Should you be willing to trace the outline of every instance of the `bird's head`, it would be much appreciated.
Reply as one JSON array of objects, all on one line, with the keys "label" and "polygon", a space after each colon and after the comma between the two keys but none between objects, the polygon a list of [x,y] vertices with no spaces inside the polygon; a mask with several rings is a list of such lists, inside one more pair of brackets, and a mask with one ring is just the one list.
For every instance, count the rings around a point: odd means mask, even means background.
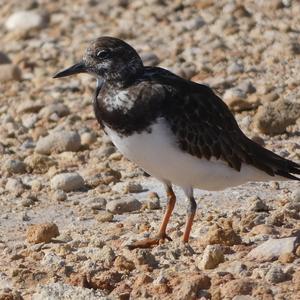
[{"label": "bird's head", "polygon": [[130,45],[119,39],[111,37],[101,37],[91,42],[81,61],[70,67],[59,72],[54,75],[54,78],[58,78],[72,75],[80,73],[87,73],[94,76],[101,81],[111,81],[122,82],[128,80],[140,72],[143,68],[143,64],[141,59],[135,50]]}]

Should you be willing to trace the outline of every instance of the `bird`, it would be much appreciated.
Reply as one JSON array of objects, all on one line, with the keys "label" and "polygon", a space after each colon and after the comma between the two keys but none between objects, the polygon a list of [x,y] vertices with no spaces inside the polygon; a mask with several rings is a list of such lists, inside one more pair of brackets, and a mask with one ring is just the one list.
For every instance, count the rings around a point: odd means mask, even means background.
[{"label": "bird", "polygon": [[97,82],[93,100],[93,108],[97,120],[118,150],[126,157],[164,184],[167,196],[167,204],[159,230],[155,236],[133,242],[129,249],[153,247],[171,239],[167,234],[167,228],[176,200],[173,185],[179,186],[184,192],[187,202],[186,221],[182,241],[188,243],[197,206],[194,196],[194,189],[217,191],[243,184],[250,181],[267,181],[300,180],[300,164],[282,157],[254,142],[243,133],[229,108],[209,86],[184,79],[168,70],[160,67],[144,66],[141,58],[135,49],[123,40],[108,36],[102,36],[90,42],[81,60],[77,63],[57,73],[52,77],[59,78],[81,73],[86,73],[95,77]]}]

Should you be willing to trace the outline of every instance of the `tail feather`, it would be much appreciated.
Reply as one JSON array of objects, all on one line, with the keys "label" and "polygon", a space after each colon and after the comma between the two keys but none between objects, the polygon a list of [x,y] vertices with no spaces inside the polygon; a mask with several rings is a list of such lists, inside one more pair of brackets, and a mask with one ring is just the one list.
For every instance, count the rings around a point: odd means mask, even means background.
[{"label": "tail feather", "polygon": [[288,179],[300,181],[299,177],[293,175],[293,174],[300,175],[300,164],[284,158],[265,148],[264,148],[248,138],[247,148],[248,146],[248,153],[252,159],[252,164],[268,173],[269,175],[274,176],[276,175],[284,177]]}]

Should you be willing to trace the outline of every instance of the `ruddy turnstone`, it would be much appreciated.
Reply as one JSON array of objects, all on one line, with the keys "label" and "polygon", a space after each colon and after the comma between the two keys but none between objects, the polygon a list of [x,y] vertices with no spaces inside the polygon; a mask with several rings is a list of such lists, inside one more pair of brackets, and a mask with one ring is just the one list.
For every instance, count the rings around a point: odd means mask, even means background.
[{"label": "ruddy turnstone", "polygon": [[183,189],[188,201],[187,210],[187,219],[183,238],[183,242],[188,242],[196,208],[196,204],[193,194],[193,188],[215,191],[242,184],[250,181],[291,180],[300,180],[295,174],[300,174],[300,165],[292,161],[283,158],[268,150],[246,137],[239,127],[234,117],[224,102],[207,86],[186,80],[162,68],[144,66],[140,56],[130,45],[119,39],[111,37],[100,37],[91,43],[80,62],[56,74],[55,78],[81,73],[87,73],[97,77],[97,86],[93,101],[94,110],[97,119],[120,152],[163,183],[167,191],[168,203],[157,237],[136,242],[130,247],[148,247],[158,244],[160,240],[170,239],[165,232],[175,204],[176,198],[172,188],[172,184],[178,185]]}]

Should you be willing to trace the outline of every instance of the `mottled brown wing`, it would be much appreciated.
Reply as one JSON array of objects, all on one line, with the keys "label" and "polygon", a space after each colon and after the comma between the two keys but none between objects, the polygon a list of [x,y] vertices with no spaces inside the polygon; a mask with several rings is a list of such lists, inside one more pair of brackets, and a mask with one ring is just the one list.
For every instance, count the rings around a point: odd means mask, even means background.
[{"label": "mottled brown wing", "polygon": [[213,158],[224,161],[232,168],[240,172],[243,163],[250,164],[272,176],[279,175],[291,179],[300,180],[292,174],[300,174],[300,165],[284,158],[264,148],[246,137],[240,129],[233,115],[223,101],[207,86],[198,84],[180,79],[174,75],[169,75],[165,72],[164,76],[159,79],[165,83],[168,94],[165,104],[165,116],[168,121],[181,149],[196,157],[203,158],[209,160]]},{"label": "mottled brown wing", "polygon": [[229,166],[239,171],[243,161],[250,161],[250,157],[240,144],[244,139],[244,135],[239,128],[233,116],[226,106],[207,86],[200,86],[197,91],[186,91],[186,93],[174,92],[167,107],[168,107],[167,119],[173,132],[177,138],[180,148],[194,156],[210,160],[211,158],[220,159],[228,163]]}]

